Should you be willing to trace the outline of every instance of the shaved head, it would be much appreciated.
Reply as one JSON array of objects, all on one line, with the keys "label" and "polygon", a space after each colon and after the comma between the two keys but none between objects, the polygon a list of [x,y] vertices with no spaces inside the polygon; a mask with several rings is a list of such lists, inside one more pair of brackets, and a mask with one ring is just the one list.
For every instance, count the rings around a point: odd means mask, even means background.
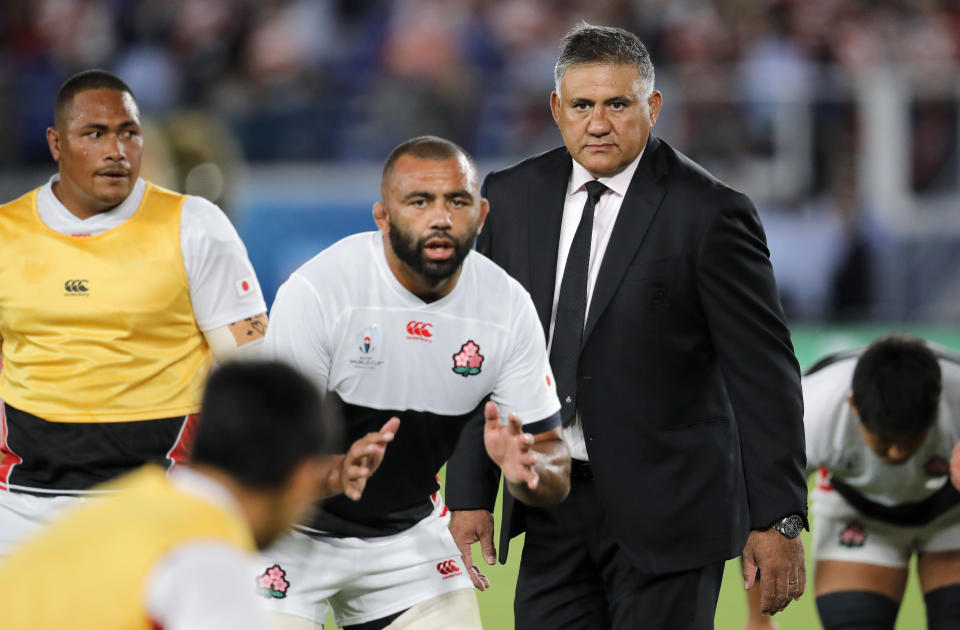
[{"label": "shaved head", "polygon": [[69,78],[61,87],[56,98],[54,124],[58,129],[62,129],[72,112],[73,99],[78,93],[90,90],[112,90],[126,93],[135,98],[129,86],[117,76],[104,70],[94,69],[78,73]]},{"label": "shaved head", "polygon": [[425,160],[440,161],[456,158],[465,166],[464,171],[473,185],[478,184],[477,169],[473,160],[462,147],[451,141],[435,136],[419,136],[406,141],[394,148],[384,164],[381,183],[381,196],[385,199],[389,179],[397,162],[402,156],[407,155]]}]

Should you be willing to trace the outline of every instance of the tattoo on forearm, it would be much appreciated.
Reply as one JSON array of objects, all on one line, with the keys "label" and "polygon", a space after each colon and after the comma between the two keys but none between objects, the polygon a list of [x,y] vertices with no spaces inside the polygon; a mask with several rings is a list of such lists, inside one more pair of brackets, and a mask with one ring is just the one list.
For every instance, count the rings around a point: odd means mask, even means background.
[{"label": "tattoo on forearm", "polygon": [[241,346],[247,343],[265,337],[267,326],[267,317],[266,312],[262,314],[233,323],[228,326],[238,346]]}]

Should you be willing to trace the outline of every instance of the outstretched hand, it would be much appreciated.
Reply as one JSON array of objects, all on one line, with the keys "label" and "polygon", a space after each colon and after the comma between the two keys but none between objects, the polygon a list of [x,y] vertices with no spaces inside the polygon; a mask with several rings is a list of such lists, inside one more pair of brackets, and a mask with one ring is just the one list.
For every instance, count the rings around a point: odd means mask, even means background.
[{"label": "outstretched hand", "polygon": [[384,424],[379,431],[369,433],[355,441],[343,458],[341,465],[335,472],[340,478],[332,485],[342,485],[344,494],[355,502],[360,500],[367,481],[382,463],[388,443],[392,441],[400,424],[399,418],[393,417]]},{"label": "outstretched hand", "polygon": [[538,454],[532,450],[534,439],[533,435],[522,432],[522,422],[511,412],[506,425],[501,424],[499,410],[494,402],[488,401],[484,409],[485,422],[484,429],[484,444],[488,455],[501,469],[507,481],[516,484],[524,484],[531,490],[535,490],[539,482],[539,476],[535,469]]}]

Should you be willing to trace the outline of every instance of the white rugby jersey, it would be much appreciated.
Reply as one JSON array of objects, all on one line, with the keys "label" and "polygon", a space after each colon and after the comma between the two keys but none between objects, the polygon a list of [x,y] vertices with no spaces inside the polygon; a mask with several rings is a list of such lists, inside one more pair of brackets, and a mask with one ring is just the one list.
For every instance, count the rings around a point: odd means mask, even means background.
[{"label": "white rugby jersey", "polygon": [[918,452],[901,465],[888,465],[868,448],[860,432],[859,422],[847,400],[851,393],[853,374],[860,352],[840,354],[832,362],[828,357],[820,368],[815,367],[802,381],[805,410],[804,417],[808,474],[820,468],[819,488],[831,491],[838,480],[870,502],[885,507],[901,506],[923,502],[949,485],[949,463],[954,446],[960,439],[960,364],[946,353],[937,353],[942,375],[942,392],[936,422]]},{"label": "white rugby jersey", "polygon": [[472,250],[465,259],[457,284],[447,296],[428,304],[404,288],[388,267],[381,232],[367,232],[345,238],[308,261],[282,285],[272,306],[263,356],[287,361],[314,381],[322,391],[335,391],[345,403],[348,443],[382,426],[391,416],[398,415],[402,422],[381,466],[368,483],[360,503],[339,497],[327,501],[311,529],[341,535],[384,535],[405,529],[430,513],[433,507],[430,497],[438,488],[435,475],[453,450],[465,421],[480,408],[488,396],[498,405],[503,422],[512,411],[523,421],[525,431],[536,434],[559,426],[559,406],[542,330],[532,300],[521,285],[488,259]]}]

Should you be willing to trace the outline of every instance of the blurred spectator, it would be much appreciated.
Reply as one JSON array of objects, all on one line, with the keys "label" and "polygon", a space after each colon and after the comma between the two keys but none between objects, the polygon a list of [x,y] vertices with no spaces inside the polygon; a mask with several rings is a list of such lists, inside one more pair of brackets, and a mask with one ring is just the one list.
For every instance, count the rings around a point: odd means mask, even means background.
[{"label": "blurred spectator", "polygon": [[[794,283],[792,315],[803,317],[854,317],[871,301],[873,316],[900,317],[925,310],[907,300],[926,285],[923,297],[937,294],[936,264],[919,254],[898,265],[890,260],[895,251],[924,252],[912,230],[918,221],[944,241],[944,252],[960,244],[960,228],[941,234],[935,225],[948,222],[960,184],[960,96],[956,90],[960,52],[960,3],[943,0],[331,0],[6,0],[0,3],[0,115],[12,123],[0,148],[0,188],[5,173],[45,168],[50,157],[42,135],[34,132],[52,123],[51,103],[61,82],[77,70],[99,66],[122,75],[137,95],[144,114],[166,138],[171,152],[156,159],[179,189],[191,174],[204,195],[231,193],[240,164],[334,163],[338,165],[376,161],[403,138],[428,132],[450,138],[493,167],[560,144],[548,104],[557,40],[578,19],[618,25],[638,33],[647,42],[658,69],[657,83],[671,103],[658,122],[657,133],[756,200],[773,229],[788,228],[773,251],[787,287]],[[881,225],[904,242],[886,252],[859,245],[864,224]],[[846,269],[835,280],[806,278],[802,237],[814,239],[823,255],[813,264],[826,270]],[[857,156],[859,188],[843,203],[835,186],[845,155]],[[206,111],[202,133],[182,120]],[[952,292],[930,313],[954,312]],[[854,297],[850,286],[874,286],[875,291]],[[960,272],[942,281],[960,287]],[[891,152],[894,160],[863,160]],[[869,267],[875,279],[861,283]]]}]

